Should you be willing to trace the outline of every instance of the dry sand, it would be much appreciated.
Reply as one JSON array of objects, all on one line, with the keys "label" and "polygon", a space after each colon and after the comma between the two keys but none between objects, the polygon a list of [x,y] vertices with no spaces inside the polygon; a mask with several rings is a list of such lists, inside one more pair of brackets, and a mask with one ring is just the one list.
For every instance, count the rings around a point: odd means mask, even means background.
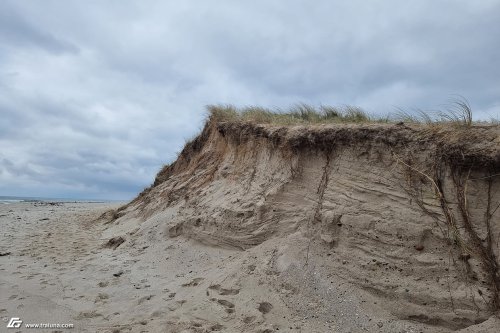
[{"label": "dry sand", "polygon": [[[445,329],[437,329],[416,322],[402,321],[377,304],[377,298],[351,285],[323,267],[323,257],[311,254],[307,263],[297,250],[308,246],[307,241],[299,233],[277,241],[270,241],[246,251],[232,250],[202,245],[198,242],[181,238],[163,238],[160,242],[154,230],[127,247],[124,243],[115,249],[102,247],[109,239],[108,225],[95,221],[110,205],[71,203],[55,205],[22,203],[0,206],[0,253],[6,254],[0,257],[0,315],[5,320],[18,316],[26,323],[74,323],[74,330],[49,330],[45,331],[107,332],[343,332],[449,332]],[[484,330],[477,328],[463,332],[494,332],[500,323],[493,318],[483,324]],[[3,323],[0,331],[18,331],[6,329]]]}]

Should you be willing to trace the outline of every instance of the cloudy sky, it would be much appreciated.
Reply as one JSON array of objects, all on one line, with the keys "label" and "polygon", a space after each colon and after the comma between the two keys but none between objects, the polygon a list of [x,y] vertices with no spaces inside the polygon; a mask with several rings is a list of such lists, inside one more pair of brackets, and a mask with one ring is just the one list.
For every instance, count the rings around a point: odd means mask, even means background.
[{"label": "cloudy sky", "polygon": [[395,107],[431,109],[439,108],[455,94],[464,95],[472,105],[477,120],[500,116],[500,1],[395,0],[373,1],[360,0],[204,1],[49,1],[5,0],[0,2],[0,195],[120,199],[129,199],[152,182],[161,165],[172,161],[185,142],[201,129],[205,115],[205,105],[223,103],[284,107],[300,102],[337,105],[353,104],[376,114],[392,113]]}]

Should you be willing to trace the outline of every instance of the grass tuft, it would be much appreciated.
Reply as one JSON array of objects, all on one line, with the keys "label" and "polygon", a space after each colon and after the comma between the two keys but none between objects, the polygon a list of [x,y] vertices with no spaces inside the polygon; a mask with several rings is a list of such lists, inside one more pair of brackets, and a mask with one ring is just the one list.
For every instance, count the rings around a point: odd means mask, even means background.
[{"label": "grass tuft", "polygon": [[472,116],[472,110],[470,105],[468,101],[460,96],[455,99],[451,101],[450,105],[445,111],[438,113],[444,122],[449,122],[467,127],[471,127],[473,123]]},{"label": "grass tuft", "polygon": [[[327,106],[323,105],[316,107],[303,103],[295,104],[287,110],[277,109],[271,109],[255,106],[249,106],[238,108],[232,105],[207,105],[209,119],[219,122],[232,121],[242,121],[265,124],[289,125],[312,124],[345,123],[397,123],[401,122],[419,124],[424,124],[437,129],[445,125],[450,125],[462,128],[467,128],[474,125],[472,109],[468,101],[460,96],[451,101],[444,110],[436,111],[426,111],[419,109],[408,111],[397,107],[397,112],[393,115],[382,116],[384,117],[370,115],[360,107],[348,105],[336,106]],[[499,119],[492,119],[488,121],[478,121],[477,125],[499,125]]]},{"label": "grass tuft", "polygon": [[[471,127],[474,123],[472,109],[468,101],[463,97],[459,96],[451,101],[444,110],[436,111],[426,111],[419,109],[415,109],[410,112],[400,108],[397,108],[395,119],[405,122],[412,123],[418,123],[430,125],[441,125],[443,124],[454,125],[458,127]],[[498,120],[492,119],[488,122],[478,122],[483,124],[486,123],[492,125],[498,125]]]},{"label": "grass tuft", "polygon": [[236,120],[240,117],[239,116],[238,110],[234,106],[230,105],[208,105],[207,108],[211,120],[222,121],[227,121]]},{"label": "grass tuft", "polygon": [[353,123],[376,122],[378,119],[370,117],[365,111],[358,107],[352,106],[344,106],[340,107],[328,106],[321,106],[318,108],[302,103],[293,106],[288,110],[271,110],[266,108],[254,106],[249,106],[241,108],[237,108],[231,105],[209,105],[207,108],[211,120],[223,122],[226,121],[245,121],[259,123],[288,125],[299,124],[341,123]]}]

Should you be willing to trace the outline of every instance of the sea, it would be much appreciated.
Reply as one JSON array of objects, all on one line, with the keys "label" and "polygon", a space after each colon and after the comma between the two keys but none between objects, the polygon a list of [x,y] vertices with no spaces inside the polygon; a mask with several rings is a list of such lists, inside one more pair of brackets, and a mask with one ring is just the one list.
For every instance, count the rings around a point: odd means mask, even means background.
[{"label": "sea", "polygon": [[25,202],[62,202],[71,203],[69,202],[78,203],[107,203],[116,202],[113,200],[96,200],[82,199],[60,198],[54,198],[34,197],[30,197],[8,196],[0,196],[0,204],[9,204]]}]

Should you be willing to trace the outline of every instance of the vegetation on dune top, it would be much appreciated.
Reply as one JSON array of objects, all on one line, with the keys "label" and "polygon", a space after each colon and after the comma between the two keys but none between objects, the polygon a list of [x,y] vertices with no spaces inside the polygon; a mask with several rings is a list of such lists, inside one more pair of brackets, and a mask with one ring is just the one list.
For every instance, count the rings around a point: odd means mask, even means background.
[{"label": "vegetation on dune top", "polygon": [[[265,124],[288,125],[311,124],[348,123],[392,123],[401,122],[433,125],[448,124],[466,127],[474,125],[471,106],[464,98],[453,100],[450,105],[446,110],[433,112],[429,111],[415,110],[411,112],[400,109],[393,115],[388,115],[384,117],[370,115],[360,107],[347,105],[341,106],[324,106],[316,107],[301,103],[294,106],[287,110],[275,109],[274,110],[256,106],[251,106],[239,108],[232,105],[211,105],[207,106],[210,119],[218,122],[237,121],[251,122]],[[483,125],[487,124],[492,125],[498,124],[497,120],[492,119],[491,121],[477,123]]]},{"label": "vegetation on dune top", "polygon": [[253,106],[238,108],[232,105],[211,105],[207,106],[211,119],[218,121],[247,121],[259,123],[288,125],[297,124],[343,123],[351,123],[386,122],[387,120],[371,117],[361,108],[353,106],[343,106],[339,107],[331,106],[321,106],[318,108],[305,104],[298,104],[287,110],[273,110],[257,106]]}]

